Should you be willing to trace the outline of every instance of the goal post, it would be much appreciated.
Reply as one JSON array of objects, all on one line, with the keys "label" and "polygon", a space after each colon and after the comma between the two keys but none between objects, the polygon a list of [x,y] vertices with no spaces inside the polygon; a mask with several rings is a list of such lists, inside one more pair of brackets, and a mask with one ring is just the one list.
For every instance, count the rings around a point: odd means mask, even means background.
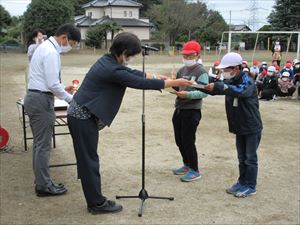
[{"label": "goal post", "polygon": [[[225,34],[228,34],[228,41],[227,52],[230,52],[231,50],[232,38],[232,34],[257,34],[255,45],[253,52],[252,58],[254,57],[257,43],[259,33],[260,34],[290,34],[290,38],[291,39],[291,37],[293,34],[297,34],[298,37],[297,42],[297,49],[296,56],[297,54],[297,59],[299,59],[300,51],[300,31],[226,31],[222,33],[221,44],[222,46],[224,37]],[[219,59],[221,54],[221,50],[220,48],[219,55]],[[288,41],[290,42],[291,40],[290,40]],[[288,48],[287,51],[288,53]]]}]

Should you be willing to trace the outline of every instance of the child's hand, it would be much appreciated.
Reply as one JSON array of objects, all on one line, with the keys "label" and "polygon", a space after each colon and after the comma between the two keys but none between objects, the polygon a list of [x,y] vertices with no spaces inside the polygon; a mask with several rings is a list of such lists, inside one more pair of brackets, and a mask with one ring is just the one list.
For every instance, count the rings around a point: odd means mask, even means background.
[{"label": "child's hand", "polygon": [[210,83],[208,84],[204,87],[206,90],[212,91],[214,88],[214,83]]},{"label": "child's hand", "polygon": [[187,98],[187,92],[185,91],[181,91],[174,93],[180,98]]}]

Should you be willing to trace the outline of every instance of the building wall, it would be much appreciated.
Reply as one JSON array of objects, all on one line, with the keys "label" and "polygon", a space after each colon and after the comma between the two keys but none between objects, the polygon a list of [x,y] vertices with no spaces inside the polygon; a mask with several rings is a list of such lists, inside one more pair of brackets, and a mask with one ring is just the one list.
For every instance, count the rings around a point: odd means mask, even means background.
[{"label": "building wall", "polygon": [[80,27],[79,30],[80,28],[81,38],[83,40],[87,39],[86,38],[86,34],[88,29],[88,27]]},{"label": "building wall", "polygon": [[[133,19],[131,18],[139,19],[139,8],[121,7],[112,7],[112,18],[126,18]],[[109,6],[108,9],[109,16],[111,15]]]},{"label": "building wall", "polygon": [[150,38],[150,29],[146,27],[123,27],[123,32],[130,32],[138,36],[140,40],[149,40]]},{"label": "building wall", "polygon": [[98,19],[104,16],[104,12],[103,8],[90,8],[92,7],[86,9],[86,16],[89,16],[89,13],[92,13],[92,17],[90,18],[94,19]]}]

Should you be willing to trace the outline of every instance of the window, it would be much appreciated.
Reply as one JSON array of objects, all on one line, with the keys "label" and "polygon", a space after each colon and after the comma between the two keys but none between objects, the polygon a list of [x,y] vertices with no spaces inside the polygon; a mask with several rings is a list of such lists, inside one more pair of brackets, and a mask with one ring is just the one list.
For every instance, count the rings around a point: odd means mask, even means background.
[{"label": "window", "polygon": [[132,11],[129,11],[129,17],[132,17]]},{"label": "window", "polygon": [[127,17],[127,11],[124,11],[124,17]]},{"label": "window", "polygon": [[92,18],[90,17],[92,17],[92,12],[88,12],[88,17]]}]

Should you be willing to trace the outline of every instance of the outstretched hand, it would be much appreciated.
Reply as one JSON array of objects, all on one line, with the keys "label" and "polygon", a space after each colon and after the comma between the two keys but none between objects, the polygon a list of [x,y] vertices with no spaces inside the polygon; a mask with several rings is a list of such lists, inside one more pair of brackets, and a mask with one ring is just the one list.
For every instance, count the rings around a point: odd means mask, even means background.
[{"label": "outstretched hand", "polygon": [[206,90],[212,91],[214,88],[214,83],[210,83],[208,84],[204,87]]},{"label": "outstretched hand", "polygon": [[189,86],[193,84],[193,82],[182,78],[173,80],[171,79],[165,80],[165,88],[170,87],[176,87]]}]

